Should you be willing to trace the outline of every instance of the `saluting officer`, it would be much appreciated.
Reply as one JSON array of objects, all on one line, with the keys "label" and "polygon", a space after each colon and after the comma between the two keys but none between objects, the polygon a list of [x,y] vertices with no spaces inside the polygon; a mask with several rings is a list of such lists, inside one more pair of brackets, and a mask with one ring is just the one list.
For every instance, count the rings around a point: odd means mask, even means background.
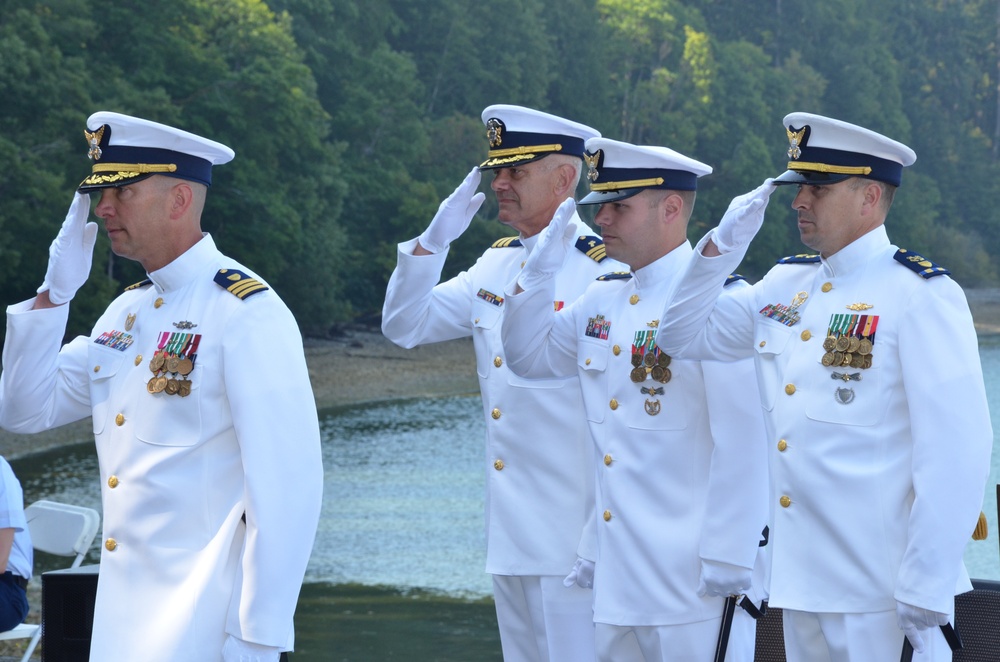
[{"label": "saluting officer", "polygon": [[[911,148],[866,128],[814,114],[792,113],[784,118],[789,168],[783,175],[734,200],[718,226],[699,242],[689,270],[667,311],[661,348],[676,356],[730,360],[754,357],[767,419],[770,454],[772,526],[771,604],[783,608],[786,652],[791,661],[862,661],[899,659],[905,633],[920,660],[952,660],[946,636],[956,593],[972,589],[961,558],[981,507],[993,438],[973,323],[964,294],[945,270],[919,255],[891,244],[884,223],[904,168],[917,158]],[[801,241],[819,254],[785,258],[751,289],[722,293],[714,281],[739,262],[763,220],[765,205],[775,185],[793,185]]]},{"label": "saluting officer", "polygon": [[[297,324],[288,309],[260,277],[221,253],[199,225],[214,165],[230,162],[235,153],[224,145],[166,125],[115,113],[99,112],[88,118],[86,133],[93,172],[83,181],[50,253],[48,271],[35,299],[9,306],[0,393],[0,426],[16,432],[37,432],[92,416],[100,469],[104,536],[89,658],[175,662],[179,660],[271,661],[293,646],[293,614],[317,527],[323,481],[317,416]],[[88,223],[90,192],[99,198],[94,214],[103,219],[114,254],[140,262],[149,277],[114,300],[87,335],[61,347],[71,299],[89,275],[98,224]]]},{"label": "saluting officer", "polygon": [[[578,376],[596,455],[596,524],[598,552],[594,580],[595,618],[599,659],[611,662],[654,660],[711,660],[717,646],[728,596],[749,592],[766,522],[766,476],[763,420],[757,404],[752,362],[727,364],[676,359],[656,348],[663,306],[693,250],[685,235],[696,197],[697,179],[712,172],[712,168],[666,147],[633,145],[603,138],[587,140],[591,192],[580,203],[601,205],[596,217],[609,256],[628,264],[630,270],[600,276],[581,298],[557,314],[548,303],[552,297],[551,279],[572,249],[572,201],[563,204],[506,296],[509,308],[503,322],[503,341],[511,370],[525,377],[548,379]],[[726,660],[750,662],[754,656],[754,619],[741,608],[733,621]],[[742,603],[755,612],[763,595],[756,594]],[[734,278],[732,287],[746,285]]]},{"label": "saluting officer", "polygon": [[[442,204],[426,230],[418,238],[399,244],[397,267],[389,280],[381,328],[388,339],[406,348],[472,335],[486,424],[486,498],[487,572],[493,575],[494,594],[504,657],[508,660],[563,660],[570,662],[593,659],[592,598],[588,578],[594,551],[579,546],[593,501],[592,453],[576,376],[539,381],[524,380],[510,372],[500,338],[500,323],[507,306],[502,290],[528,257],[561,201],[572,198],[582,175],[585,139],[599,135],[595,129],[546,113],[514,105],[493,105],[482,111],[489,147],[488,156]],[[486,196],[476,190],[483,170],[493,172],[492,188],[499,204],[499,220],[519,233],[498,241],[467,270],[447,281],[439,283],[450,243],[464,232]],[[576,299],[604,269],[604,246],[591,229],[575,216],[571,221],[574,249],[561,270],[553,275],[553,291],[548,306],[555,309]],[[564,587],[563,579],[572,568],[581,578]]]}]

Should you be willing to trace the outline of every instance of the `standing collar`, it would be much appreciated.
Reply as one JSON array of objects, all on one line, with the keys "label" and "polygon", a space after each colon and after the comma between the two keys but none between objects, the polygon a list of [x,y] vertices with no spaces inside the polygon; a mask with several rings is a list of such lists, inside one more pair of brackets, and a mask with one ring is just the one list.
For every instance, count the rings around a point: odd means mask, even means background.
[{"label": "standing collar", "polygon": [[676,278],[689,262],[693,249],[690,241],[685,240],[677,247],[648,265],[632,272],[636,290],[655,286],[672,277]]},{"label": "standing collar", "polygon": [[882,249],[890,245],[884,223],[863,235],[828,258],[822,258],[823,265],[832,275],[837,276],[846,274],[863,265]]},{"label": "standing collar", "polygon": [[203,267],[217,258],[218,251],[213,239],[208,233],[203,233],[202,239],[189,249],[164,267],[148,274],[158,292],[175,290],[187,284],[194,279],[201,276]]}]

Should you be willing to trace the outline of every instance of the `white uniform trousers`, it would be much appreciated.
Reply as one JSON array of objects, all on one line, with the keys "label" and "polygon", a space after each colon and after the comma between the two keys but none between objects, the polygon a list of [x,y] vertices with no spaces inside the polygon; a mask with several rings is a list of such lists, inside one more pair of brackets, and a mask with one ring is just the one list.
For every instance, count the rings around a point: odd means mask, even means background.
[{"label": "white uniform trousers", "polygon": [[[782,613],[785,649],[788,662],[869,662],[882,660],[891,661],[900,660],[905,634],[899,629],[895,610],[869,613],[816,613],[784,609]],[[913,655],[913,662],[952,662],[952,652],[939,627],[924,631],[924,651]]]},{"label": "white uniform trousers", "polygon": [[575,586],[565,587],[561,576],[515,576],[493,575],[494,596],[504,662],[590,662],[596,659],[593,616],[593,591]]},{"label": "white uniform trousers", "polygon": [[[651,626],[619,626],[602,623],[596,623],[598,658],[601,662],[709,662],[714,661],[722,619],[720,613],[720,617],[698,622],[675,625]],[[736,608],[725,658],[726,662],[754,662],[756,622],[744,609]]]}]

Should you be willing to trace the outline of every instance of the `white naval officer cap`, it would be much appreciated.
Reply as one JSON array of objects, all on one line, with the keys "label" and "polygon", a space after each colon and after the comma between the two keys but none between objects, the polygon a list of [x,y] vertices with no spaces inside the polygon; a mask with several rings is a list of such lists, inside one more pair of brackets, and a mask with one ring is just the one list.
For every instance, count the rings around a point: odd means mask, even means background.
[{"label": "white naval officer cap", "polygon": [[588,166],[587,176],[590,186],[590,193],[580,200],[579,204],[600,204],[628,198],[646,189],[658,189],[692,191],[697,189],[697,178],[714,172],[712,167],[666,147],[637,145],[599,137],[587,140],[585,160]]},{"label": "white naval officer cap", "polygon": [[583,159],[586,139],[601,136],[600,132],[588,126],[547,113],[521,106],[500,104],[487,107],[482,113],[482,120],[486,126],[489,148],[487,160],[480,164],[479,169],[494,169],[526,164],[552,154],[565,154]]},{"label": "white naval officer cap", "polygon": [[84,193],[110,187],[117,187],[140,181],[156,174],[189,180],[211,186],[211,166],[227,163],[235,157],[234,151],[225,145],[170,126],[114,112],[101,111],[89,116],[84,134],[88,143],[88,157],[93,160],[92,173],[78,187],[79,192]]},{"label": "white naval officer cap", "polygon": [[901,183],[903,167],[911,165],[917,160],[914,151],[905,145],[868,129],[842,121],[810,113],[796,112],[785,116],[783,122],[789,142],[787,171],[773,180],[775,184],[798,184],[821,185],[836,183],[850,177],[861,177],[885,182],[898,187]]}]

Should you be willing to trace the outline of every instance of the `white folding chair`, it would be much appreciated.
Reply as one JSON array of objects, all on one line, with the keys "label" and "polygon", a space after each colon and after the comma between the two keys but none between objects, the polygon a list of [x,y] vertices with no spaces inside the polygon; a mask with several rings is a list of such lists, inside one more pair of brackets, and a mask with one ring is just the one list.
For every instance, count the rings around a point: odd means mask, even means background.
[{"label": "white folding chair", "polygon": [[[100,515],[95,509],[44,500],[38,500],[24,509],[34,550],[60,556],[73,557],[70,568],[78,567],[82,562],[93,541],[97,534],[100,524]],[[27,662],[36,648],[41,635],[41,625],[22,623],[13,629],[0,634],[0,640],[8,640],[21,638],[31,638],[28,646],[20,662]]]}]

